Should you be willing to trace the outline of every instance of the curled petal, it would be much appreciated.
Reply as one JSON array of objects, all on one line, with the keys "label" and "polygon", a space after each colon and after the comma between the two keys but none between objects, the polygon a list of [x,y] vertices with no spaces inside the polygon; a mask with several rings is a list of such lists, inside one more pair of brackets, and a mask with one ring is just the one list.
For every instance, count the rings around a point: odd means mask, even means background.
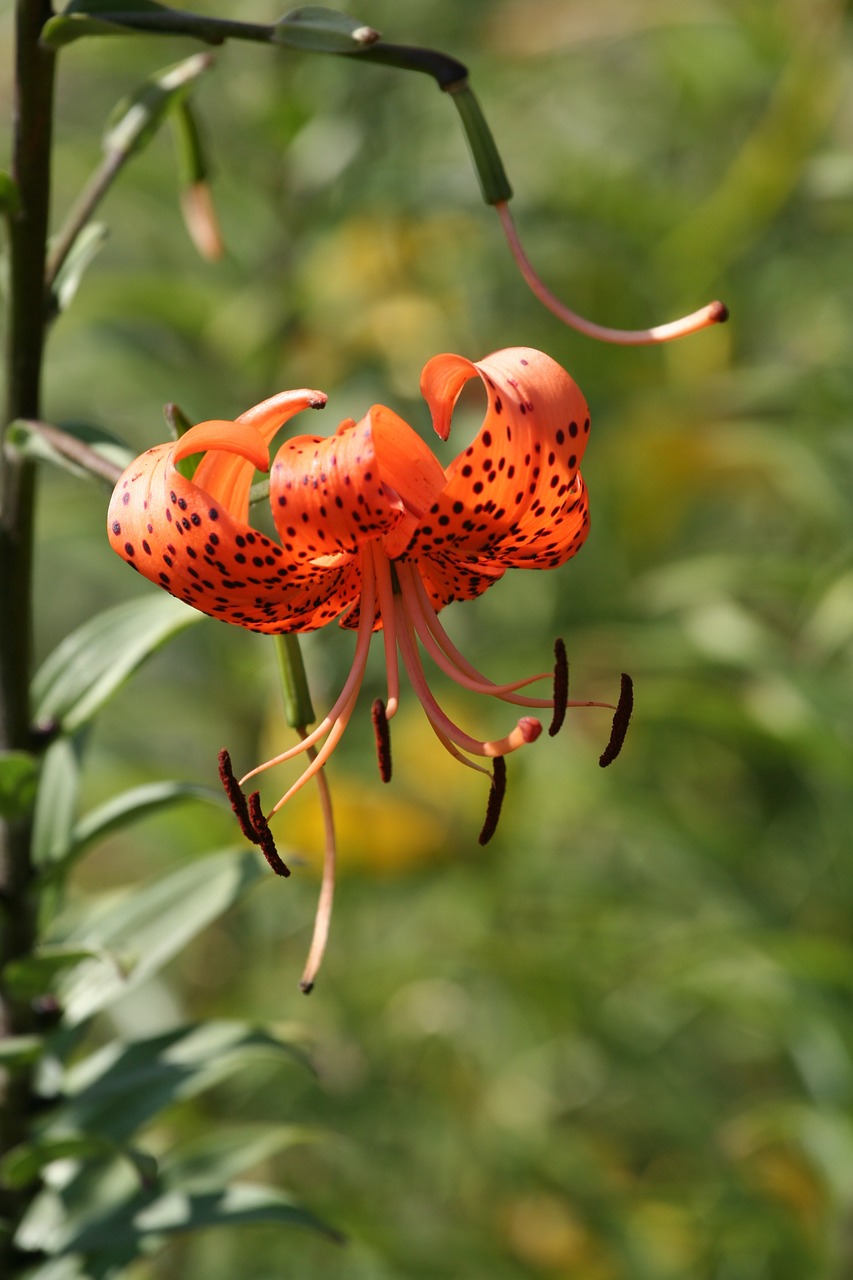
[{"label": "curled petal", "polygon": [[406,544],[424,511],[444,488],[445,472],[427,446],[405,422],[385,406],[374,406],[360,422],[344,421],[333,437],[301,436],[285,442],[277,454],[271,473],[271,502],[278,531],[286,550],[290,544],[299,560],[328,564],[327,557],[356,552],[367,539],[399,534],[397,541]]},{"label": "curled petal", "polygon": [[486,387],[488,404],[483,426],[474,441],[449,465],[447,486],[422,521],[408,547],[408,554],[431,558],[449,554],[458,562],[474,565],[480,556],[503,569],[511,567],[553,568],[577,552],[588,530],[588,517],[582,481],[578,470],[589,434],[589,411],[584,397],[571,377],[547,355],[529,348],[511,348],[474,363],[454,355],[438,355],[425,366],[420,383],[439,436],[448,434],[452,410],[466,381],[478,374]]},{"label": "curled petal", "polygon": [[432,604],[437,611],[453,602],[473,599],[482,594],[505,574],[505,569],[486,557],[465,559],[452,555],[452,547],[444,554],[437,552],[420,559],[417,568]]},{"label": "curled petal", "polygon": [[[198,465],[194,477],[195,483],[225,505],[231,514],[246,522],[248,518],[249,496],[254,470],[240,461],[226,443],[220,446],[209,444],[200,447],[210,450]],[[269,445],[277,431],[299,412],[307,408],[323,408],[328,398],[321,391],[302,389],[280,393],[262,402],[239,416],[236,424],[223,423],[218,425],[232,428],[238,424],[254,429],[265,445]],[[187,438],[193,434],[190,430],[178,443],[176,459],[187,456],[196,450],[186,447]],[[268,453],[267,460],[261,469],[268,470]]]},{"label": "curled petal", "polygon": [[[223,489],[242,506],[242,475],[230,465],[232,459],[251,476],[267,462],[267,447],[256,426],[246,423],[203,423],[187,432],[178,443],[158,446],[139,457],[120,478],[110,503],[107,532],[117,553],[152,582],[208,615],[260,632],[314,629],[337,617],[357,599],[360,589],[360,572],[356,562],[328,569],[307,565],[234,514],[219,495]],[[211,455],[204,458],[191,481],[178,472],[175,464],[181,457],[212,446],[214,462],[203,474],[210,488],[201,486],[198,477]]]}]

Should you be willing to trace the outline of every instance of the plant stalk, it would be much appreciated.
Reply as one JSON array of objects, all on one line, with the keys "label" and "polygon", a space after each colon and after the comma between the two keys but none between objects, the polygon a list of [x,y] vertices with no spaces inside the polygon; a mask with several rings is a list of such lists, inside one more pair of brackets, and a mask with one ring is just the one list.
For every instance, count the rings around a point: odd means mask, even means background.
[{"label": "plant stalk", "polygon": [[[6,424],[18,418],[40,419],[40,396],[45,327],[44,277],[49,210],[54,54],[39,47],[40,30],[51,15],[49,0],[17,0],[15,18],[15,87],[12,147],[12,175],[20,194],[19,207],[8,216],[9,278],[5,320]],[[29,694],[32,630],[32,576],[35,479],[34,465],[4,445],[0,458],[0,751],[29,751],[32,747]],[[0,966],[33,952],[37,937],[37,917],[31,849],[31,820],[23,818],[0,822]],[[0,1154],[21,1142],[27,1135],[33,1104],[30,1075],[17,1072],[0,1079]],[[12,1277],[26,1265],[12,1245],[12,1234],[28,1201],[28,1194],[0,1188],[0,1275]],[[30,1003],[15,1000],[4,988],[0,970],[0,1036],[27,1034],[38,1029],[38,1015]]]}]

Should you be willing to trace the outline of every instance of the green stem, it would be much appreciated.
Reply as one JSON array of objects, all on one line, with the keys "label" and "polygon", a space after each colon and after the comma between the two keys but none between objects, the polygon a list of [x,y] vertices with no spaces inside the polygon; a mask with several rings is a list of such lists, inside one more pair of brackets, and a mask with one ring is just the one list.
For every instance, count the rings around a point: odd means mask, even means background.
[{"label": "green stem", "polygon": [[295,633],[274,635],[286,718],[289,726],[301,731],[316,719],[312,703],[298,637]]},{"label": "green stem", "polygon": [[[45,330],[44,275],[49,207],[54,54],[38,46],[41,28],[51,15],[49,0],[17,0],[15,35],[15,95],[11,171],[20,192],[20,208],[9,218],[9,280],[5,321],[6,423],[19,418],[40,419],[40,388]],[[0,750],[31,750],[29,687],[31,651],[33,513],[35,492],[34,465],[6,448],[0,450],[0,599],[3,603],[0,630]],[[0,822],[0,965],[33,952],[37,932],[30,820]],[[26,1137],[33,1106],[30,1077],[22,1073],[0,1080],[0,1153],[8,1150]],[[11,1277],[25,1265],[11,1244],[11,1235],[28,1201],[28,1194],[0,1190],[0,1275]],[[30,1005],[13,999],[3,988],[0,979],[0,1035],[28,1034],[37,1028],[37,1016]]]}]

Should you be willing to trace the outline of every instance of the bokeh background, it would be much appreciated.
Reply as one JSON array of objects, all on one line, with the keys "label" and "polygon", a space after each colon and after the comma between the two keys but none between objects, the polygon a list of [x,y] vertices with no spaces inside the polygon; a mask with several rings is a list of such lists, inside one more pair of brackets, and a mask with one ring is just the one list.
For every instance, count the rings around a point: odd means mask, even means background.
[{"label": "bokeh background", "polygon": [[[168,132],[131,164],[100,213],[112,234],[51,339],[46,415],[103,425],[139,450],[164,438],[162,403],[175,400],[192,420],[231,416],[279,389],[307,384],[330,392],[324,428],[383,401],[427,435],[428,415],[416,392],[421,364],[441,349],[477,357],[513,343],[542,347],[574,373],[593,408],[593,433],[585,464],[594,530],[578,559],[556,573],[511,573],[481,601],[449,609],[445,621],[467,654],[498,681],[548,667],[554,635],[566,637],[577,696],[612,697],[623,669],[635,676],[638,709],[622,758],[601,772],[608,713],[575,711],[563,733],[513,757],[504,820],[489,848],[476,845],[486,799],[482,780],[445,757],[411,694],[394,726],[395,780],[385,788],[376,777],[368,705],[384,689],[380,652],[346,738],[328,770],[337,806],[342,870],[328,957],[310,1001],[297,990],[313,913],[322,838],[313,795],[287,809],[277,834],[301,864],[290,881],[268,880],[157,978],[111,1011],[112,1027],[132,1038],[198,1018],[234,1014],[296,1027],[318,1068],[253,1068],[176,1110],[143,1140],[153,1152],[224,1122],[302,1123],[326,1138],[288,1151],[262,1169],[349,1235],[344,1249],[295,1229],[248,1228],[177,1240],[131,1278],[459,1280],[841,1280],[853,1272],[853,420],[853,52],[849,12],[835,0],[451,0],[365,0],[357,15],[395,41],[443,48],[466,62],[515,188],[514,214],[533,261],[557,293],[596,321],[633,327],[666,320],[719,296],[731,306],[730,324],[661,350],[605,347],[563,329],[525,290],[480,193],[451,104],[421,75],[232,44],[196,90],[227,252],[214,266],[197,258],[181,222]],[[223,744],[243,769],[287,743],[270,643],[205,621],[154,658],[101,717],[87,745],[86,804],[162,776],[210,783]],[[100,608],[149,589],[109,552],[103,533],[106,492],[53,472],[42,486],[38,572],[38,655]],[[56,221],[99,159],[101,128],[114,102],[147,75],[193,50],[186,39],[81,41],[61,54],[55,195]],[[142,882],[236,838],[225,810],[188,804],[118,837],[80,864],[74,895]],[[349,667],[353,638],[333,628],[304,645],[317,706],[332,701]],[[438,683],[446,701],[470,727],[497,732],[508,715]],[[209,4],[206,12],[272,22],[278,10],[259,0],[249,5]],[[476,394],[460,413],[456,442],[479,424]],[[0,28],[8,66],[9,7]]]}]

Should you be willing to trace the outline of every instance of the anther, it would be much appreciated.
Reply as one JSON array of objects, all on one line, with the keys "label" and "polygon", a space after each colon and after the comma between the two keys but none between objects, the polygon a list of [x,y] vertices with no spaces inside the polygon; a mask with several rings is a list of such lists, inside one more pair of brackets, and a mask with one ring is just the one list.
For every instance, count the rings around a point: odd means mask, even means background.
[{"label": "anther", "polygon": [[378,698],[372,704],[371,715],[375,735],[378,763],[381,780],[386,783],[391,780],[392,772],[392,765],[390,733],[384,702]]},{"label": "anther", "polygon": [[252,843],[257,843],[256,834],[249,813],[247,802],[234,773],[229,753],[226,748],[219,752],[218,760],[219,776],[232,809],[239,823],[242,834]]},{"label": "anther", "polygon": [[553,714],[551,723],[549,727],[549,735],[553,737],[558,733],[564,722],[568,702],[569,686],[569,668],[565,644],[562,638],[557,638],[554,645],[555,662],[553,680]]},{"label": "anther", "polygon": [[253,842],[259,846],[270,867],[276,875],[287,877],[291,874],[289,869],[282,860],[277,851],[273,837],[260,803],[260,794],[256,791],[251,794],[248,799],[248,808],[253,830]]},{"label": "anther", "polygon": [[481,846],[486,845],[495,833],[500,815],[503,801],[506,790],[506,762],[504,756],[496,756],[493,761],[491,784],[484,823],[478,839]]},{"label": "anther", "polygon": [[271,868],[277,875],[290,876],[290,871],[279,856],[266,818],[261,808],[259,792],[253,792],[247,800],[234,774],[229,752],[224,748],[218,755],[219,776],[227,797],[245,838],[259,847]]},{"label": "anther", "polygon": [[620,753],[628,728],[633,708],[633,682],[629,675],[622,673],[619,700],[613,718],[610,739],[599,760],[600,767],[605,767],[612,763]]}]

